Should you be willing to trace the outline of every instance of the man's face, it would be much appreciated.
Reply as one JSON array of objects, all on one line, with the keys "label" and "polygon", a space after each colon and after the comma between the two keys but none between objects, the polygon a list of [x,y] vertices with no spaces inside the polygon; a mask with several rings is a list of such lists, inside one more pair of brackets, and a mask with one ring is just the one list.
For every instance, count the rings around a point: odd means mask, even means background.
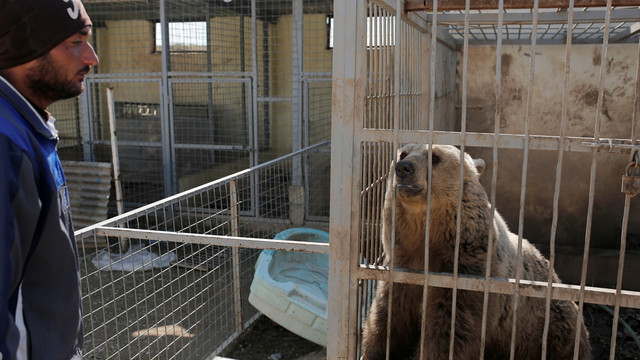
[{"label": "man's face", "polygon": [[33,61],[30,65],[26,74],[27,85],[35,96],[50,103],[58,100],[76,97],[84,91],[84,76],[89,72],[90,68],[98,63],[98,58],[88,41],[91,27],[87,27],[65,40],[45,55]]}]

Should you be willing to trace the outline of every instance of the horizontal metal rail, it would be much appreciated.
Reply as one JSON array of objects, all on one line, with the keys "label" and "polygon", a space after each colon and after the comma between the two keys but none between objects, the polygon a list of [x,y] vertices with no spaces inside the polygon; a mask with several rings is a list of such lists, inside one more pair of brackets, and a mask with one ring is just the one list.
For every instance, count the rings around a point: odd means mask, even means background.
[{"label": "horizontal metal rail", "polygon": [[[627,154],[639,146],[632,145],[628,139],[600,139],[595,143],[593,138],[583,137],[564,137],[564,151],[583,152],[591,152],[595,149],[599,151]],[[535,150],[545,150],[558,151],[561,141],[560,136],[546,135],[529,135],[529,141],[528,148]],[[495,133],[487,133],[465,132],[465,146],[476,147],[483,147],[494,148]],[[524,149],[527,136],[520,134],[499,134],[497,147],[503,149]],[[364,129],[360,137],[362,141],[381,142],[389,142],[393,137],[394,130]],[[457,145],[462,145],[462,132],[434,131],[433,136],[434,143]],[[399,136],[404,141],[414,143],[427,143],[429,132],[425,130],[398,130]]]},{"label": "horizontal metal rail", "polygon": [[[188,149],[211,150],[238,150],[245,151],[249,149],[249,147],[244,145],[228,145],[206,144],[181,144],[177,143],[175,146],[176,149]],[[124,140],[118,142],[118,146],[125,147],[129,146],[132,147],[158,148],[162,148],[162,143],[157,141],[155,142],[130,141]],[[107,140],[97,140],[86,142],[95,145],[109,145],[111,141]]]},{"label": "horizontal metal rail", "polygon": [[323,243],[299,241],[276,240],[231,236],[209,235],[163,231],[119,228],[101,226],[93,229],[95,235],[102,236],[122,237],[132,239],[148,240],[194,244],[227,246],[258,249],[266,249],[303,252],[329,254],[329,243]]},{"label": "horizontal metal rail", "polygon": [[[361,265],[355,270],[358,278],[404,283],[424,286],[425,282],[431,286],[445,288],[453,288],[453,282],[457,281],[457,290],[485,291],[487,285],[490,293],[513,295],[518,287],[518,295],[543,299],[547,297],[547,281],[534,281],[519,279],[517,284],[514,278],[492,278],[487,282],[484,277],[465,275],[459,275],[456,279],[450,274],[429,272],[426,276],[420,272],[409,272],[396,268],[391,273],[386,267]],[[586,286],[584,292],[584,302],[589,303],[595,303],[614,306],[619,296],[620,306],[624,307],[640,309],[640,292],[634,291],[622,290],[618,296],[615,289]],[[551,297],[557,300],[580,301],[580,286],[560,283],[552,283]]]},{"label": "horizontal metal rail", "polygon": [[[606,16],[606,11],[602,10],[593,10],[584,12],[575,11],[573,15],[573,24],[588,23],[604,23]],[[610,16],[610,22],[637,22],[640,17],[640,9],[612,9]],[[541,12],[538,13],[538,24],[567,24],[568,12]],[[533,21],[533,13],[529,12],[515,12],[503,14],[503,25],[518,24],[531,24]],[[498,13],[469,13],[469,22],[474,25],[496,25],[498,22]],[[465,13],[448,13],[446,14],[437,14],[437,20],[438,24],[447,25],[463,25],[465,20]],[[432,22],[434,16],[430,14],[427,17],[427,21]]]},{"label": "horizontal metal rail", "polygon": [[[404,6],[406,11],[410,12],[421,11],[433,11],[433,0],[406,0]],[[437,2],[437,7],[439,11],[448,10],[465,10],[466,0],[441,0]],[[475,0],[470,2],[470,7],[472,10],[485,9],[499,9],[499,0]],[[533,3],[529,0],[504,0],[504,9],[525,8],[531,8]],[[566,8],[569,2],[562,0],[539,0],[538,8]],[[574,8],[587,7],[603,7],[607,5],[607,0],[577,0],[574,4]],[[636,0],[612,0],[612,6],[638,6],[640,3]]]}]

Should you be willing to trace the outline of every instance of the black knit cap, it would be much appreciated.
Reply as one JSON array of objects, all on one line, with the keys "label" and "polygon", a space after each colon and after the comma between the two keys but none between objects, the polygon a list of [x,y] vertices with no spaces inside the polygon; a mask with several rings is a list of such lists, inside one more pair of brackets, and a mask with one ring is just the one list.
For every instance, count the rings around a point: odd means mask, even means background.
[{"label": "black knit cap", "polygon": [[92,25],[90,20],[80,0],[0,0],[0,69],[9,68],[29,62],[45,54],[62,42],[88,25]]}]

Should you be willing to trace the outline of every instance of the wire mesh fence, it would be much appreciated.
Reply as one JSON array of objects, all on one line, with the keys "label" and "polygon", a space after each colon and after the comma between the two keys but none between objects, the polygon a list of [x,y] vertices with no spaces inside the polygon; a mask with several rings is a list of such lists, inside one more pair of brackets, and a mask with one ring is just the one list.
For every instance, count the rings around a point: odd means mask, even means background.
[{"label": "wire mesh fence", "polygon": [[[114,145],[118,148],[124,207],[129,210],[328,139],[330,122],[331,56],[327,18],[332,17],[332,4],[325,1],[155,1],[113,1],[87,0],[85,6],[94,23],[92,42],[101,62],[85,80],[86,90],[80,98],[57,103],[51,110],[57,118],[61,139],[59,150],[63,160],[111,162]],[[111,127],[118,132],[117,144],[112,144]],[[110,88],[113,93],[112,105],[106,95]],[[110,216],[117,214],[113,205]],[[108,106],[115,108],[110,116]]]},{"label": "wire mesh fence", "polygon": [[[84,355],[87,359],[199,359],[212,358],[249,326],[260,313],[247,302],[257,258],[263,248],[328,253],[328,245],[311,244],[292,241],[273,241],[274,234],[296,225],[328,231],[328,210],[327,183],[304,187],[305,179],[324,177],[329,161],[328,144],[325,142],[198,187],[76,232],[81,258],[85,338]],[[297,176],[304,182],[295,184]]]}]

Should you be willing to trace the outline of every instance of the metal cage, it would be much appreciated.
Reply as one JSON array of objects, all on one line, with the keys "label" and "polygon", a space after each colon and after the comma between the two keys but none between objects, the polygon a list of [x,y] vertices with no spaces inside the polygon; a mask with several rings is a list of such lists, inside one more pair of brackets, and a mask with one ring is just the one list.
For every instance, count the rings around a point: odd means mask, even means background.
[{"label": "metal cage", "polygon": [[[452,289],[454,301],[450,311],[456,314],[455,294],[465,291],[484,293],[484,301],[476,311],[486,314],[489,294],[511,294],[513,299],[525,297],[540,298],[546,301],[569,300],[578,303],[580,319],[591,305],[611,307],[612,317],[595,358],[626,358],[621,352],[639,354],[636,343],[617,336],[623,312],[640,309],[640,285],[631,280],[636,269],[635,242],[640,208],[632,193],[620,193],[620,178],[638,157],[638,23],[638,2],[474,1],[398,1],[373,0],[334,3],[336,37],[333,70],[332,172],[331,203],[331,294],[329,332],[339,335],[329,339],[328,359],[357,359],[361,355],[363,325],[378,281]],[[454,145],[476,157],[484,158],[488,166],[482,181],[492,204],[498,208],[520,240],[526,237],[543,251],[564,282],[534,281],[518,277],[506,279],[460,276],[457,267],[450,273],[408,271],[380,263],[381,214],[390,167],[400,146],[409,143]],[[454,339],[438,358],[454,359]],[[484,344],[487,324],[477,330]],[[451,321],[450,335],[455,333],[455,320]],[[545,334],[550,325],[547,307]],[[428,349],[422,358],[434,358]]]}]

